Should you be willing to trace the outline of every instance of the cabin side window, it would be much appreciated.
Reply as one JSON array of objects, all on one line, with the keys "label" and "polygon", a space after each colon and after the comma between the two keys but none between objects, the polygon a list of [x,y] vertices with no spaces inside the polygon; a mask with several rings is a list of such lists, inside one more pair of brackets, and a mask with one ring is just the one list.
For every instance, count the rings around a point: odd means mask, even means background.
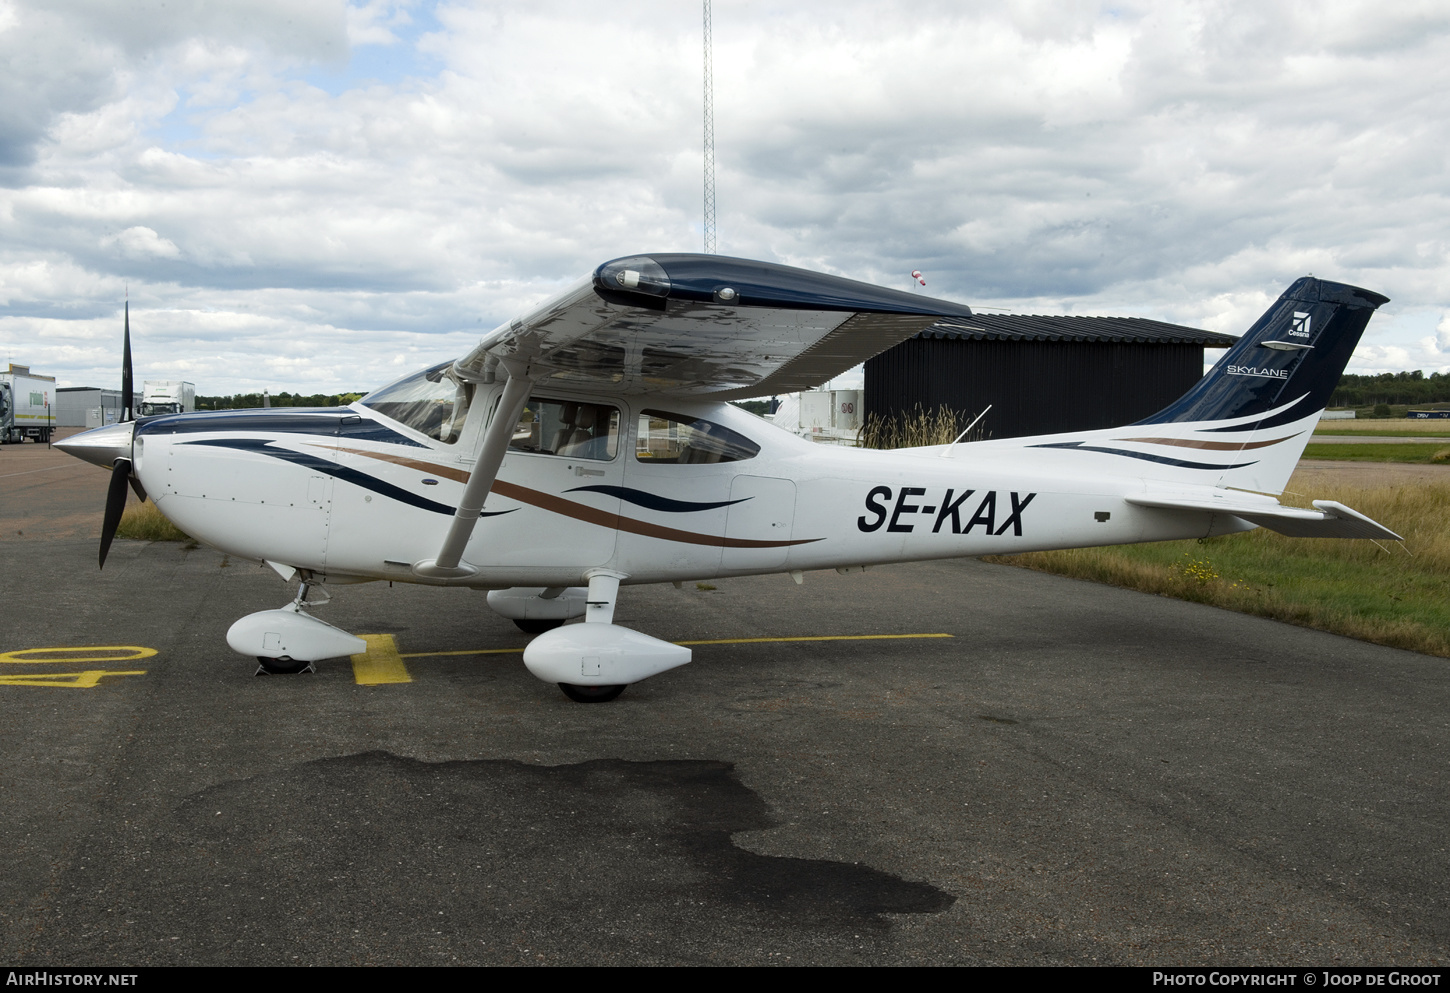
[{"label": "cabin side window", "polygon": [[602,461],[612,460],[617,453],[621,415],[618,409],[609,405],[567,401],[558,401],[531,397],[521,414],[509,446],[511,451]]},{"label": "cabin side window", "polygon": [[451,360],[411,375],[368,394],[361,403],[380,414],[444,444],[456,444],[462,431],[474,390],[473,384],[460,382],[454,375]]},{"label": "cabin side window", "polygon": [[661,464],[711,464],[747,460],[759,453],[759,446],[740,433],[713,422],[692,416],[647,409],[640,412],[636,440],[636,457],[638,461]]}]

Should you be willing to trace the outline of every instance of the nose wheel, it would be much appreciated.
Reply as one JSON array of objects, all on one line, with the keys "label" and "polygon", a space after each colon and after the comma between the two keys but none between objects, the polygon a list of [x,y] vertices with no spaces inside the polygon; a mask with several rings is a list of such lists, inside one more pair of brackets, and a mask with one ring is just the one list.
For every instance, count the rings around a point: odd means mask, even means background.
[{"label": "nose wheel", "polygon": [[257,656],[259,666],[256,675],[267,674],[298,674],[309,671],[316,671],[312,662],[305,660],[295,660],[285,656],[277,658],[272,658]]}]

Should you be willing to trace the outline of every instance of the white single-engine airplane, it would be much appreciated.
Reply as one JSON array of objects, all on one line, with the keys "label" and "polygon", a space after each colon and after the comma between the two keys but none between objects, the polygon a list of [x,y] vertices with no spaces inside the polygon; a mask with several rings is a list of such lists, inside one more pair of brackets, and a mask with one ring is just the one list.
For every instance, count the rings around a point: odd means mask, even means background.
[{"label": "white single-engine airplane", "polygon": [[245,616],[229,630],[228,643],[272,672],[298,672],[314,660],[364,652],[365,643],[308,613],[332,585],[380,580],[487,589],[489,607],[536,636],[523,653],[529,671],[580,701],[613,700],[627,685],[690,661],[690,650],[611,623],[619,586],[834,568],[845,571],[881,563],[1220,535],[1264,526],[1292,536],[1398,539],[1398,535],[1341,504],[1315,500],[1315,510],[1284,507],[1271,495],[1281,493],[1370,317],[1386,296],[1310,277],[1297,280],[1205,377],[1170,407],[1130,427],[892,451],[823,447],[798,438],[725,401],[813,387],[950,315],[971,317],[966,306],[768,263],[680,253],[609,261],[537,309],[486,334],[469,354],[395,381],[346,408],[245,410],[131,418],[129,331],[122,373],[127,420],[58,443],[67,452],[113,470],[102,537],[102,565],[131,484],[188,534],[233,556],[264,562],[300,588],[290,606]]}]

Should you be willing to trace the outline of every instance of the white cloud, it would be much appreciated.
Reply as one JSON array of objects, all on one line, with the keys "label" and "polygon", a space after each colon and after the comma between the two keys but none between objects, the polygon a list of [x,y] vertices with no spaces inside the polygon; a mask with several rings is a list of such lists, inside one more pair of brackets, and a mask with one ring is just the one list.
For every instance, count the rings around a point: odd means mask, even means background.
[{"label": "white cloud", "polygon": [[[463,342],[608,258],[640,251],[696,250],[701,239],[699,7],[660,2],[605,8],[586,3],[168,2],[169,18],[146,18],[146,7],[77,1],[0,6],[0,171],[0,324],[8,343],[52,320],[113,326],[125,282],[169,362],[193,362],[202,392],[268,376],[315,378],[272,386],[299,390],[394,376],[394,356],[435,358],[426,342]],[[1306,272],[1365,285],[1395,298],[1374,321],[1357,362],[1446,362],[1417,315],[1450,308],[1443,94],[1450,85],[1450,24],[1439,6],[1204,1],[1173,5],[723,2],[714,5],[719,219],[722,252],[789,262],[905,288],[912,268],[926,271],[933,294],[1022,310],[1134,314],[1241,332],[1290,281]],[[39,339],[17,343],[62,364],[73,361]],[[99,375],[115,363],[46,370]],[[390,52],[392,70],[377,71],[372,52]]]},{"label": "white cloud", "polygon": [[101,239],[101,247],[106,248],[114,246],[125,257],[138,260],[179,258],[181,253],[175,244],[168,239],[160,236],[153,229],[143,226],[135,226],[126,229],[118,234]]}]

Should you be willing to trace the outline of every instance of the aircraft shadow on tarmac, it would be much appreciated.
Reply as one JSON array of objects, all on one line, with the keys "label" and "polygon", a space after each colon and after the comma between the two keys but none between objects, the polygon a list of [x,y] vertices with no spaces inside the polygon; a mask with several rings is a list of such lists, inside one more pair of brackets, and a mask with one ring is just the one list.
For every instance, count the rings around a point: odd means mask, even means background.
[{"label": "aircraft shadow on tarmac", "polygon": [[765,802],[737,779],[731,763],[705,760],[636,762],[611,759],[544,767],[505,759],[428,763],[376,751],[301,763],[265,776],[224,783],[187,797],[150,829],[101,832],[92,843],[123,850],[95,852],[88,864],[108,867],[64,886],[82,906],[59,907],[48,938],[92,961],[227,963],[305,962],[328,963],[564,961],[578,963],[738,961],[739,944],[759,941],[839,956],[843,944],[866,954],[892,930],[888,914],[938,913],[952,906],[956,896],[863,865],[755,854],[736,845],[731,834],[774,826]]}]

